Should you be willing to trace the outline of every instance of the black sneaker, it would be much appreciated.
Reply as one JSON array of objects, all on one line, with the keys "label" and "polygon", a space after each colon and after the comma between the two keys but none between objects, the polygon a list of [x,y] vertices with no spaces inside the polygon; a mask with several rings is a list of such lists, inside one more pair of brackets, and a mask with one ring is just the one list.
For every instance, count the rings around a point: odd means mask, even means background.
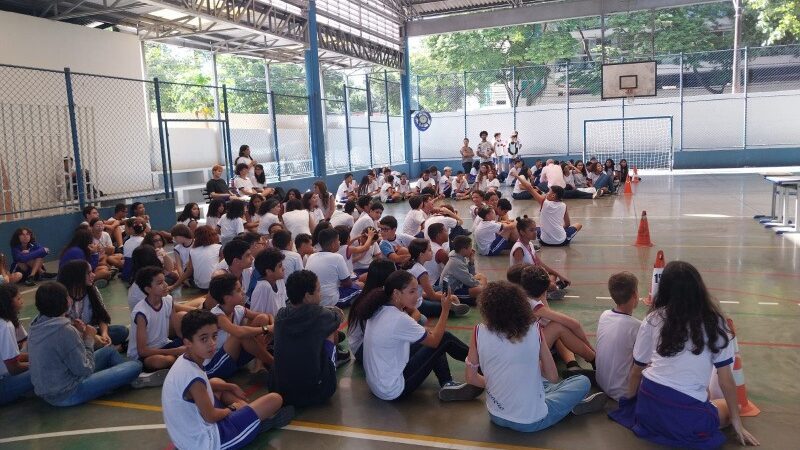
[{"label": "black sneaker", "polygon": [[598,392],[594,394],[591,394],[586,397],[571,410],[574,415],[581,415],[595,412],[602,411],[609,397],[603,392]]},{"label": "black sneaker", "polygon": [[351,353],[348,351],[341,351],[337,350],[335,357],[335,366],[337,369],[350,362],[351,357]]},{"label": "black sneaker", "polygon": [[30,278],[28,278],[22,283],[26,286],[31,287],[36,286],[36,282],[34,279]]},{"label": "black sneaker", "polygon": [[460,317],[465,315],[469,313],[470,309],[470,306],[465,304],[459,303],[460,304],[455,304],[451,305],[451,307],[450,311],[453,313],[454,317]]},{"label": "black sneaker", "polygon": [[40,273],[41,278],[44,279],[53,279],[57,277],[57,273],[47,272],[48,271],[44,271]]},{"label": "black sneaker", "polygon": [[441,387],[438,396],[441,401],[465,401],[474,399],[483,393],[484,389],[467,383],[459,383],[451,380]]},{"label": "black sneaker", "polygon": [[295,410],[293,406],[289,405],[288,406],[284,406],[278,410],[274,416],[266,419],[261,422],[258,428],[258,432],[261,433],[272,429],[281,428],[289,424],[295,415]]},{"label": "black sneaker", "polygon": [[564,379],[579,375],[582,375],[587,377],[593,386],[596,386],[596,382],[595,371],[591,369],[585,369],[579,366],[575,366],[562,371],[560,376]]}]

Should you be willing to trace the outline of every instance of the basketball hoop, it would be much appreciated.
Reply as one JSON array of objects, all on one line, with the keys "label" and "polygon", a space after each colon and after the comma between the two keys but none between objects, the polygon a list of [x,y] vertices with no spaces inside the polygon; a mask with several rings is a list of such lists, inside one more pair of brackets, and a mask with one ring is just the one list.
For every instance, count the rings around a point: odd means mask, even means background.
[{"label": "basketball hoop", "polygon": [[626,103],[630,105],[634,103],[636,97],[635,95],[636,89],[634,88],[626,88],[628,89],[624,89],[626,98]]}]

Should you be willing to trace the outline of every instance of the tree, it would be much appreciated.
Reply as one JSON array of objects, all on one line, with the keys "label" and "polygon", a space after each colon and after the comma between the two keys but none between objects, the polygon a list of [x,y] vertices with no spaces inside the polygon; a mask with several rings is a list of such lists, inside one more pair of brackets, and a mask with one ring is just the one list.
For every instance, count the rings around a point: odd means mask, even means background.
[{"label": "tree", "polygon": [[800,38],[800,0],[747,0],[745,4],[746,11],[753,11],[757,16],[756,27],[764,36],[763,45],[770,45],[796,43]]}]

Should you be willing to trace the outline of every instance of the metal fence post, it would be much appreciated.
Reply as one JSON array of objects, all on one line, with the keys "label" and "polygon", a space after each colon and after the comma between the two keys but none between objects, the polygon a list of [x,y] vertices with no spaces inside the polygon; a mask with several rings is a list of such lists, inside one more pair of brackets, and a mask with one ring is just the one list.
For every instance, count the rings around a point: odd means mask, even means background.
[{"label": "metal fence post", "polygon": [[75,104],[74,100],[71,73],[69,68],[65,68],[64,71],[66,88],[66,92],[68,104],[68,110],[73,148],[73,156],[75,164],[76,182],[77,186],[79,206],[82,210],[85,206],[86,200],[84,178],[85,175],[82,169],[79,144]]},{"label": "metal fence post", "polygon": [[370,86],[369,75],[365,75],[366,91],[366,115],[367,121],[368,141],[370,160],[370,164],[369,168],[372,169],[374,166],[374,162],[373,145],[371,133],[371,113],[372,107]]},{"label": "metal fence post", "polygon": [[[416,75],[417,99],[417,103],[418,109],[421,109],[422,107],[420,103],[419,75]],[[419,129],[417,129],[418,143],[418,161],[421,161],[421,135]],[[410,177],[412,172],[411,168],[412,161],[408,161],[409,167],[409,175]],[[408,122],[411,123],[411,121]]]},{"label": "metal fence post", "polygon": [[347,87],[347,83],[343,84],[344,104],[345,128],[347,150],[348,164],[348,170],[352,172],[352,147],[350,126],[349,107],[349,96]]},{"label": "metal fence post", "polygon": [[387,71],[384,69],[384,80],[385,102],[386,112],[387,130],[388,152],[389,161],[389,165],[391,165],[392,161],[391,129],[389,109],[389,88]]},{"label": "metal fence post", "polygon": [[156,77],[153,79],[154,83],[154,91],[159,134],[159,141],[161,154],[162,164],[163,180],[165,195],[169,196],[170,192],[170,186],[168,181],[167,166],[167,159],[165,146],[164,125],[162,118],[160,87],[159,79]]},{"label": "metal fence post", "polygon": [[743,53],[742,57],[743,73],[742,77],[744,78],[743,83],[744,94],[743,103],[743,135],[742,146],[743,150],[747,149],[747,128],[748,106],[748,47],[744,46]]},{"label": "metal fence post", "polygon": [[516,102],[517,97],[516,92],[517,92],[516,81],[516,66],[511,66],[512,83],[511,98],[509,99],[511,103],[512,109],[513,129],[516,130],[517,128],[517,100]]},{"label": "metal fence post", "polygon": [[680,112],[679,135],[679,151],[683,151],[684,135],[684,91],[683,87],[684,71],[684,53],[681,51],[679,59],[679,100]]},{"label": "metal fence post", "polygon": [[281,181],[281,168],[279,146],[278,136],[277,129],[277,121],[274,94],[271,90],[268,94],[270,99],[270,104],[271,106],[270,111],[272,126],[273,143],[274,147],[278,181]]},{"label": "metal fence post", "polygon": [[222,84],[223,96],[224,120],[225,123],[224,139],[227,143],[227,152],[229,159],[231,163],[229,166],[229,175],[232,179],[234,175],[233,165],[234,159],[232,155],[232,144],[230,130],[229,111],[227,93],[226,85]]},{"label": "metal fence post", "polygon": [[467,73],[465,70],[463,73],[463,98],[464,120],[464,136],[467,137],[468,128],[467,125]]},{"label": "metal fence post", "polygon": [[565,83],[566,93],[566,130],[567,150],[567,154],[569,157],[571,148],[570,117],[571,113],[570,108],[570,76],[570,62],[567,62],[566,67]]}]

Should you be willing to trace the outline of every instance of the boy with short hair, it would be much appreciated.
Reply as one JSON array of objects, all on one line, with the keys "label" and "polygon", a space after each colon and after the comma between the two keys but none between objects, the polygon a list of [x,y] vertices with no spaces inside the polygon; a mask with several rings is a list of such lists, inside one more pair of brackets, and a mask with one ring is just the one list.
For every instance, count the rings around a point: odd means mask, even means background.
[{"label": "boy with short hair", "polygon": [[203,368],[203,361],[215,355],[218,329],[217,318],[211,312],[196,310],[186,315],[181,322],[181,331],[186,352],[180,356],[166,377],[161,397],[164,421],[171,439],[177,448],[188,449],[213,448],[238,449],[252,442],[258,434],[273,428],[280,428],[289,423],[294,414],[294,407],[282,407],[282,399],[279,394],[271,393],[262,396],[247,404],[247,397],[240,387],[217,378],[209,379]]},{"label": "boy with short hair", "polygon": [[350,228],[354,225],[354,220],[353,213],[356,207],[356,203],[355,200],[347,200],[343,207],[343,212],[337,209],[332,215],[330,221],[332,228],[340,225],[344,225]]},{"label": "boy with short hair", "polygon": [[381,240],[378,244],[383,257],[391,261],[397,265],[402,266],[408,262],[410,258],[408,250],[408,245],[415,237],[396,232],[398,224],[396,219],[392,216],[385,216],[379,220],[379,229]]},{"label": "boy with short hair", "polygon": [[388,203],[394,203],[398,202],[402,199],[402,195],[395,191],[394,182],[394,178],[391,174],[387,174],[383,183],[381,187],[380,194],[380,198],[381,202]]},{"label": "boy with short hair", "polygon": [[396,181],[396,191],[401,195],[403,199],[407,199],[412,196],[412,192],[411,187],[407,174],[404,172],[400,174],[399,181]]},{"label": "boy with short hair", "polygon": [[357,197],[356,191],[358,186],[354,185],[353,174],[351,173],[345,173],[343,181],[339,186],[336,193],[336,200],[341,203],[345,202],[349,200],[355,200]]},{"label": "boy with short hair", "polygon": [[322,299],[321,303],[325,306],[347,306],[360,291],[352,286],[351,274],[343,256],[337,252],[340,246],[338,232],[331,228],[320,231],[318,239],[322,251],[314,254],[309,257],[305,268],[316,273],[320,281],[322,292]]},{"label": "boy with short hair", "polygon": [[[246,289],[249,287],[254,274],[254,270],[252,266],[254,258],[250,243],[237,237],[227,243],[223,249],[223,261],[219,262],[216,269],[212,274],[212,277],[225,273],[233,274],[239,280],[241,285]],[[210,298],[205,303],[206,309],[211,309],[217,304]],[[246,295],[245,304],[249,304],[249,299]]]},{"label": "boy with short hair", "polygon": [[279,250],[274,248],[265,250],[258,254],[255,259],[255,268],[258,273],[262,274],[261,278],[257,283],[250,297],[250,309],[256,312],[269,314],[275,316],[280,309],[286,305],[286,289],[284,279],[284,273],[283,262],[285,255]]},{"label": "boy with short hair", "polygon": [[435,288],[440,285],[440,278],[442,271],[448,260],[449,246],[449,233],[443,223],[433,223],[428,226],[426,231],[430,241],[431,251],[433,256],[431,260],[424,263],[423,265],[427,271],[432,284]]},{"label": "boy with short hair", "polygon": [[418,180],[416,189],[419,194],[427,187],[432,187],[435,191],[436,187],[436,182],[431,178],[429,169],[426,169],[422,171],[420,179]]},{"label": "boy with short hair", "polygon": [[349,352],[336,352],[337,331],[344,318],[343,312],[338,308],[321,306],[321,291],[318,276],[309,270],[302,270],[291,275],[287,281],[288,304],[278,312],[275,323],[274,334],[274,349],[276,361],[272,376],[270,389],[282,395],[286,403],[297,406],[308,406],[323,403],[335,393],[337,387],[336,368],[336,360],[349,360]]},{"label": "boy with short hair", "polygon": [[425,203],[430,200],[430,196],[426,195],[414,196],[409,200],[409,204],[411,211],[407,213],[404,219],[402,233],[408,235],[417,237],[421,232],[422,225],[428,216],[423,210],[422,208]]},{"label": "boy with short hair", "polygon": [[638,304],[638,281],[635,275],[629,272],[621,272],[612,275],[608,281],[608,290],[615,304],[614,308],[603,312],[598,320],[596,347],[596,378],[598,386],[610,397],[617,401],[627,394],[628,384],[628,379],[633,362],[633,349],[641,322],[631,315]]},{"label": "boy with short hair", "polygon": [[[547,194],[543,195],[536,190],[530,190],[534,198],[541,204],[540,217],[539,222],[541,226],[537,230],[537,237],[542,245],[551,246],[564,246],[569,245],[574,236],[582,229],[582,224],[578,223],[572,223],[569,216],[567,206],[562,200],[563,199],[564,189],[559,186],[552,186]],[[521,179],[520,183],[525,183]]]},{"label": "boy with short hair", "polygon": [[362,214],[355,222],[351,230],[350,238],[355,238],[361,235],[363,231],[369,227],[378,229],[377,223],[384,211],[384,207],[382,203],[378,202],[372,202],[366,210],[367,214]]},{"label": "boy with short hair", "polygon": [[280,251],[285,257],[282,264],[284,272],[284,282],[290,274],[303,268],[303,260],[299,253],[291,250],[291,233],[286,230],[282,230],[275,232],[272,236],[272,246]]},{"label": "boy with short hair", "polygon": [[515,225],[511,221],[497,222],[495,211],[491,206],[485,205],[478,210],[478,216],[482,220],[474,227],[474,232],[479,254],[486,256],[496,256],[500,254],[505,250],[510,249],[515,241],[519,238]]},{"label": "boy with short hair", "polygon": [[452,168],[448,166],[443,169],[443,174],[439,178],[438,183],[438,193],[446,198],[449,198],[453,196],[453,189]]},{"label": "boy with short hair", "polygon": [[453,197],[457,200],[464,200],[470,198],[470,188],[469,183],[463,171],[458,171],[452,183],[452,187]]},{"label": "boy with short hair", "polygon": [[190,263],[190,250],[194,242],[194,234],[190,228],[186,225],[178,222],[170,231],[174,242],[174,251],[175,257],[178,263],[176,267],[180,279]]},{"label": "boy with short hair", "polygon": [[305,265],[309,256],[315,253],[315,250],[313,244],[313,239],[311,235],[306,233],[299,233],[295,238],[295,245],[296,251],[300,256],[303,262],[303,265]]},{"label": "boy with short hair", "polygon": [[267,351],[267,335],[271,334],[271,328],[273,321],[271,316],[253,311],[244,306],[244,293],[241,285],[237,277],[230,273],[223,273],[212,278],[209,285],[209,296],[218,303],[209,311],[217,316],[219,329],[217,340],[217,351],[213,357],[204,361],[204,369],[208,375],[223,378],[229,377],[235,373],[237,369],[247,364],[255,357],[266,366],[272,366],[274,357]]},{"label": "boy with short hair", "polygon": [[447,262],[442,270],[441,275],[442,283],[446,282],[449,290],[459,298],[460,302],[472,306],[476,306],[476,299],[488,282],[486,277],[481,273],[475,273],[475,261],[474,257],[475,253],[472,247],[472,239],[466,236],[458,236],[453,240]]},{"label": "boy with short hair", "polygon": [[494,151],[493,147],[491,143],[487,141],[488,135],[488,131],[482,131],[478,134],[481,140],[476,148],[476,152],[479,158],[481,164],[491,162],[493,155]]}]

